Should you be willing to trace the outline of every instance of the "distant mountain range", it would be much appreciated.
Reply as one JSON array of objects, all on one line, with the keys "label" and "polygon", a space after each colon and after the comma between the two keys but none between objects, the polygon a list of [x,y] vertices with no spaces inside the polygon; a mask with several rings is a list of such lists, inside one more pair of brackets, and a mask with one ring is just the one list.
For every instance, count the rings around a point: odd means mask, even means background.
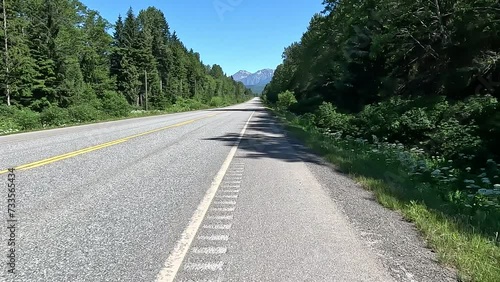
[{"label": "distant mountain range", "polygon": [[255,93],[261,93],[266,85],[272,80],[274,73],[274,69],[263,69],[253,73],[247,72],[249,71],[242,70],[238,72],[232,76],[234,80],[241,82]]}]

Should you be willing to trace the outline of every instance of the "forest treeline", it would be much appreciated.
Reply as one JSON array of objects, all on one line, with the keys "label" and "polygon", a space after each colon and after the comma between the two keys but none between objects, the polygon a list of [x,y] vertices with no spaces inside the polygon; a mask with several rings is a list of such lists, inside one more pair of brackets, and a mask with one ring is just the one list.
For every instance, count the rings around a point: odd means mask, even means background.
[{"label": "forest treeline", "polygon": [[316,113],[316,124],[349,135],[372,139],[372,135],[410,145],[418,145],[432,154],[438,154],[453,158],[461,154],[473,154],[482,160],[500,156],[500,113],[497,99],[500,95],[500,3],[494,0],[326,0],[324,13],[315,14],[301,40],[288,47],[283,54],[284,62],[277,69],[273,80],[264,91],[269,101],[276,102],[280,92],[291,91],[298,102],[289,109],[298,114]]},{"label": "forest treeline", "polygon": [[47,125],[54,125],[93,120],[110,117],[127,116],[131,109],[142,110],[162,110],[174,107],[187,108],[199,108],[205,106],[219,106],[246,100],[252,93],[243,85],[226,76],[219,65],[204,65],[199,54],[187,48],[170,28],[162,12],[152,6],[135,14],[131,9],[112,25],[95,11],[88,8],[77,0],[2,0],[1,17],[0,50],[2,58],[0,65],[0,85],[3,96],[0,112],[2,119],[0,127],[17,127],[24,129]]}]

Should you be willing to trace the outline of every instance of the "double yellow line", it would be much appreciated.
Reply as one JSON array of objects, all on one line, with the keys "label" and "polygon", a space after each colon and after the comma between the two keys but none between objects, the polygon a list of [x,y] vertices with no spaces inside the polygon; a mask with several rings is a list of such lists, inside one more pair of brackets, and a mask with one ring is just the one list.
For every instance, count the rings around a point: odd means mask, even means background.
[{"label": "double yellow line", "polygon": [[[15,170],[27,170],[31,169],[45,165],[74,157],[80,155],[112,146],[122,143],[126,142],[132,139],[150,134],[164,130],[182,126],[204,119],[214,116],[218,114],[214,114],[199,118],[194,119],[179,123],[148,131],[138,134],[119,139],[98,145],[93,146],[49,158],[31,163],[26,164],[16,167]],[[0,174],[8,173],[8,170],[1,170]]]}]

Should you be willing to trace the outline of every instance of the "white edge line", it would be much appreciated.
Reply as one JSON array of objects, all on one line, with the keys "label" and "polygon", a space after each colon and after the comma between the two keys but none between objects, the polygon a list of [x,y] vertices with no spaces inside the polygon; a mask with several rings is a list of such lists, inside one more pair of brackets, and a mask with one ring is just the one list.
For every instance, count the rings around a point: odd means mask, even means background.
[{"label": "white edge line", "polygon": [[175,247],[168,257],[158,275],[157,274],[156,282],[173,282],[192,243],[214,198],[221,183],[235,155],[239,145],[255,112],[253,112],[245,124],[241,132],[235,145],[231,149],[222,166],[214,178],[213,182],[195,211],[188,225],[181,235]]}]

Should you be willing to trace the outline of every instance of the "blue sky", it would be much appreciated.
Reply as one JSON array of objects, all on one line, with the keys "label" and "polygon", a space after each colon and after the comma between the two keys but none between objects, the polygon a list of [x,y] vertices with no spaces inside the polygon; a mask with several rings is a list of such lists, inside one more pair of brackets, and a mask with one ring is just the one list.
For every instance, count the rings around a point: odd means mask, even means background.
[{"label": "blue sky", "polygon": [[239,70],[243,69],[253,72],[265,68],[275,68],[282,61],[281,56],[285,47],[298,40],[306,30],[310,20],[314,14],[322,10],[322,0],[155,0],[121,0],[117,1],[97,0],[82,0],[84,4],[91,9],[96,10],[109,21],[114,24],[119,14],[124,16],[130,6],[136,14],[141,10],[150,6],[154,6],[163,11],[172,31],[176,31],[179,37],[187,47],[199,52],[205,64],[220,64],[228,75],[232,75]]}]

